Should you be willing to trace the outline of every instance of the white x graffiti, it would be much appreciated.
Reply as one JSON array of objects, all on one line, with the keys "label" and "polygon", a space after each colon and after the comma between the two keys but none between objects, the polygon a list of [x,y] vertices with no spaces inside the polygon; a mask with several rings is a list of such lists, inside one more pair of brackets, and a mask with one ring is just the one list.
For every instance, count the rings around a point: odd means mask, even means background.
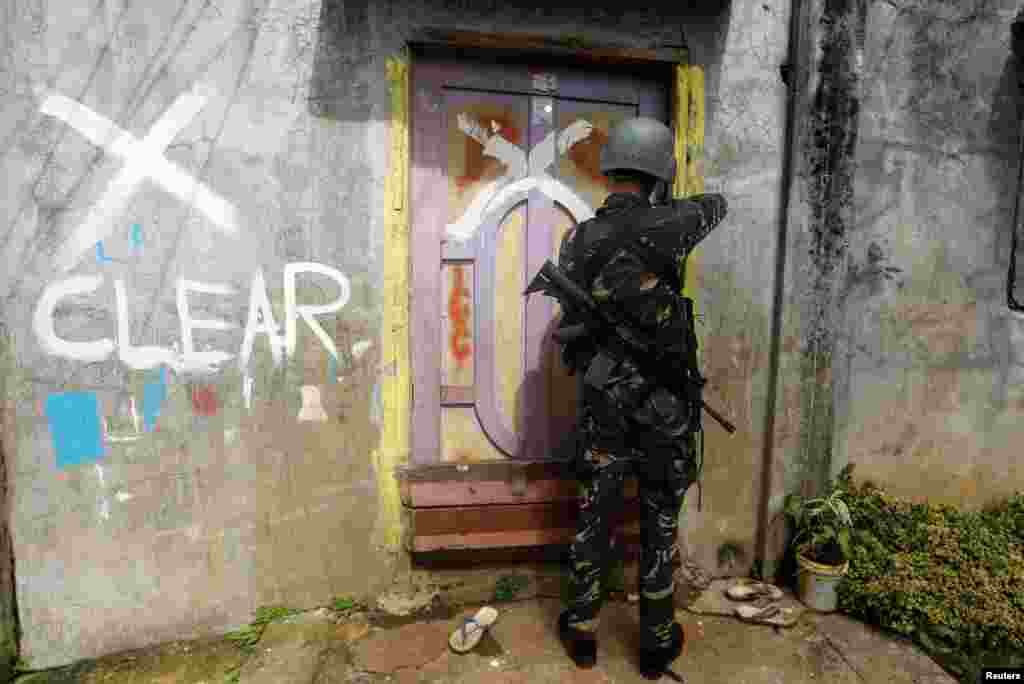
[{"label": "white x graffiti", "polygon": [[555,162],[555,149],[563,156],[573,145],[589,137],[593,129],[592,123],[579,118],[560,132],[552,131],[527,153],[503,137],[498,124],[492,123],[490,133],[464,113],[460,113],[457,118],[459,130],[484,146],[483,155],[497,159],[506,166],[505,174],[481,188],[459,220],[446,225],[446,234],[458,241],[465,241],[473,237],[489,211],[526,198],[534,187],[565,208],[577,223],[595,216],[592,208],[570,188],[545,172]]},{"label": "white x graffiti", "polygon": [[194,205],[220,230],[232,236],[239,232],[235,207],[167,158],[164,153],[174,139],[204,107],[212,89],[197,85],[192,91],[179,96],[152,128],[147,136],[140,140],[110,120],[76,101],[59,94],[48,95],[41,108],[41,112],[63,121],[78,131],[95,145],[126,162],[118,175],[111,181],[100,200],[92,206],[85,220],[62,245],[57,255],[56,264],[60,273],[72,269],[84,254],[113,232],[115,219],[123,210],[140,183],[148,177],[182,201]]}]

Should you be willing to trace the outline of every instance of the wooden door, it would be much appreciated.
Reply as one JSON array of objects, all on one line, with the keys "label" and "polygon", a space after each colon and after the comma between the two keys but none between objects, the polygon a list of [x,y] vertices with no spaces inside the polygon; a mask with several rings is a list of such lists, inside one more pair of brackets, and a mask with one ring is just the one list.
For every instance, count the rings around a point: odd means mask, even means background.
[{"label": "wooden door", "polygon": [[[406,474],[405,501],[412,509],[450,509],[443,525],[436,510],[414,525],[414,550],[475,546],[504,546],[562,541],[571,527],[573,486],[560,463],[553,462],[552,448],[575,422],[576,381],[567,375],[550,334],[558,320],[557,304],[539,295],[521,296],[528,281],[548,257],[555,259],[562,236],[577,222],[590,218],[607,195],[607,184],[599,169],[600,153],[612,125],[636,115],[669,121],[668,80],[628,73],[509,62],[495,63],[428,56],[414,62],[412,77],[412,360],[413,364],[412,467]],[[467,506],[488,506],[479,519],[490,522],[473,531]]]}]

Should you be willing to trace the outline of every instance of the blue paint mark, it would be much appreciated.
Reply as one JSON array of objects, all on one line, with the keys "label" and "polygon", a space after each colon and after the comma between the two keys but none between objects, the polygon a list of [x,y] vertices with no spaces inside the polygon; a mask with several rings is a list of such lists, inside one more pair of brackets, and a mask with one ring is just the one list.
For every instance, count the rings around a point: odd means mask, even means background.
[{"label": "blue paint mark", "polygon": [[336,358],[332,355],[329,356],[328,380],[328,384],[336,384],[337,380],[337,373],[338,371]]},{"label": "blue paint mark", "polygon": [[100,241],[95,244],[97,263],[111,262],[115,260],[105,255],[104,247],[102,241]]},{"label": "blue paint mark", "polygon": [[149,432],[153,431],[167,393],[167,371],[165,366],[160,367],[160,373],[158,381],[154,382],[148,382],[144,385],[143,402],[144,431]]},{"label": "blue paint mark", "polygon": [[99,415],[99,405],[96,395],[91,392],[69,392],[50,395],[46,401],[45,410],[55,449],[58,469],[90,462],[103,457],[102,430]]},{"label": "blue paint mark", "polygon": [[137,223],[131,225],[131,240],[133,251],[137,252],[141,251],[143,242],[142,241],[142,232],[141,225]]}]

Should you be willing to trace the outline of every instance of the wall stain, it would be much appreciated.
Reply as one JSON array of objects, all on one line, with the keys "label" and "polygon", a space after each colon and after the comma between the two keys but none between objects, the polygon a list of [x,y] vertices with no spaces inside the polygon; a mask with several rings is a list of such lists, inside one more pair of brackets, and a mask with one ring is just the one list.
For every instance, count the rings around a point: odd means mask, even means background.
[{"label": "wall stain", "polygon": [[832,368],[838,325],[838,285],[842,283],[849,232],[853,224],[854,171],[860,106],[860,82],[867,9],[866,0],[826,0],[817,34],[821,56],[804,145],[804,179],[806,200],[810,209],[809,242],[810,274],[800,362],[802,434],[798,459],[804,479],[820,489],[827,480],[831,463],[835,413]]}]

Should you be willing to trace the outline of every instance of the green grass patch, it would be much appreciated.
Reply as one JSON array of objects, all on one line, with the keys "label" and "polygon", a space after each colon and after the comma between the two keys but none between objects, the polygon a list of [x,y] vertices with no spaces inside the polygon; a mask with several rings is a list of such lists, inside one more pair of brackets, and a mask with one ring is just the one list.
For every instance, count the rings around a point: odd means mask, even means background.
[{"label": "green grass patch", "polygon": [[345,597],[337,597],[331,604],[331,608],[336,611],[343,611],[351,609],[355,607],[356,603],[353,599]]},{"label": "green grass patch", "polygon": [[241,665],[239,665],[229,670],[225,675],[224,684],[239,684],[240,681]]}]

